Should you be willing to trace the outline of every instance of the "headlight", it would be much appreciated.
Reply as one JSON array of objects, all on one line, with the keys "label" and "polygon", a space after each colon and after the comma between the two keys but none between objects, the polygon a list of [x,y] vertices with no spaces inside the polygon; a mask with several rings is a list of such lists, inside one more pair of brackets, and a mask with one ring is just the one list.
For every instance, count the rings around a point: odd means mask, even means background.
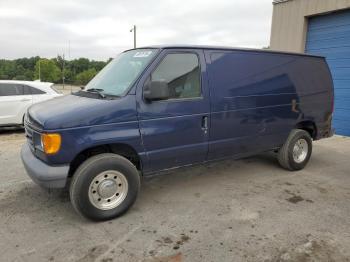
[{"label": "headlight", "polygon": [[43,150],[46,154],[53,154],[57,153],[60,149],[61,145],[61,138],[60,134],[54,133],[47,133],[41,135],[41,142]]}]

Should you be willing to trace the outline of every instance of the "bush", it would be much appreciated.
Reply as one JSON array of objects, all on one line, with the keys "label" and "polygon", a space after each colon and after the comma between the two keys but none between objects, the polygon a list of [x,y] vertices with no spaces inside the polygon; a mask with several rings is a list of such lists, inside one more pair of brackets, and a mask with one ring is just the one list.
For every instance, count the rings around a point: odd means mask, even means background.
[{"label": "bush", "polygon": [[91,69],[86,70],[76,75],[76,79],[75,83],[79,85],[86,85],[97,73],[96,69],[95,68],[91,68]]},{"label": "bush", "polygon": [[[61,77],[61,72],[60,70],[54,62],[54,61],[47,59],[41,59],[36,62],[35,69],[35,79],[40,79],[41,81],[48,82],[57,82]],[[39,74],[39,66],[40,68],[40,77]]]}]

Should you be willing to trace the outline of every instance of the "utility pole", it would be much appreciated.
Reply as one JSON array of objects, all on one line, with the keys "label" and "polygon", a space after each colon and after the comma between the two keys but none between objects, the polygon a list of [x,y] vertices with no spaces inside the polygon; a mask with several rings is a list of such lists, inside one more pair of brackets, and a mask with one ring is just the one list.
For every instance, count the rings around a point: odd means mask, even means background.
[{"label": "utility pole", "polygon": [[65,56],[63,53],[62,59],[63,57],[62,70],[62,76],[63,90],[65,86],[65,77],[64,73],[65,65]]},{"label": "utility pole", "polygon": [[41,82],[41,58],[39,58],[39,82]]},{"label": "utility pole", "polygon": [[71,52],[70,47],[70,39],[68,42],[68,60],[71,60],[71,57],[70,50]]},{"label": "utility pole", "polygon": [[136,25],[135,24],[131,30],[129,31],[134,33],[134,48],[136,48]]}]

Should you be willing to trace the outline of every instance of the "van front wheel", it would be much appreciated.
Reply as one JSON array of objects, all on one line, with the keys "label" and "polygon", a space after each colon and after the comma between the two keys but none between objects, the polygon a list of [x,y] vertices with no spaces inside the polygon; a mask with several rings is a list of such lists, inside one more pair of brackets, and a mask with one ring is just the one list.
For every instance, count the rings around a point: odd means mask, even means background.
[{"label": "van front wheel", "polygon": [[70,199],[75,210],[81,215],[87,218],[98,221],[111,219],[121,215],[129,209],[135,201],[140,187],[140,176],[135,166],[130,161],[123,157],[115,154],[106,153],[94,156],[90,158],[80,165],[73,177],[70,187]]},{"label": "van front wheel", "polygon": [[312,150],[312,140],[308,132],[300,129],[293,129],[284,144],[280,149],[278,153],[278,161],[282,167],[288,170],[295,171],[300,170],[304,168],[308,162],[311,156]]}]

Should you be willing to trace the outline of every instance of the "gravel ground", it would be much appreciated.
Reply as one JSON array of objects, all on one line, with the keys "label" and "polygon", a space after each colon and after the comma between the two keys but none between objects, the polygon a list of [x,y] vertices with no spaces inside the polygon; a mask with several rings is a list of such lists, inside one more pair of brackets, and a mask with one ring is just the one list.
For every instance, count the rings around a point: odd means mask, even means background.
[{"label": "gravel ground", "polygon": [[268,154],[236,161],[230,160],[184,169],[143,181],[141,192],[135,205],[128,213],[121,217],[108,222],[94,223],[79,217],[70,205],[68,193],[60,191],[45,191],[34,184],[27,176],[20,160],[19,151],[24,141],[23,131],[8,130],[0,133],[0,251],[0,261],[145,261],[149,262],[164,261],[349,261],[350,253],[350,160],[350,139],[338,136],[314,143],[314,151],[310,162],[304,171],[296,172],[289,172],[280,168],[272,154]]}]

